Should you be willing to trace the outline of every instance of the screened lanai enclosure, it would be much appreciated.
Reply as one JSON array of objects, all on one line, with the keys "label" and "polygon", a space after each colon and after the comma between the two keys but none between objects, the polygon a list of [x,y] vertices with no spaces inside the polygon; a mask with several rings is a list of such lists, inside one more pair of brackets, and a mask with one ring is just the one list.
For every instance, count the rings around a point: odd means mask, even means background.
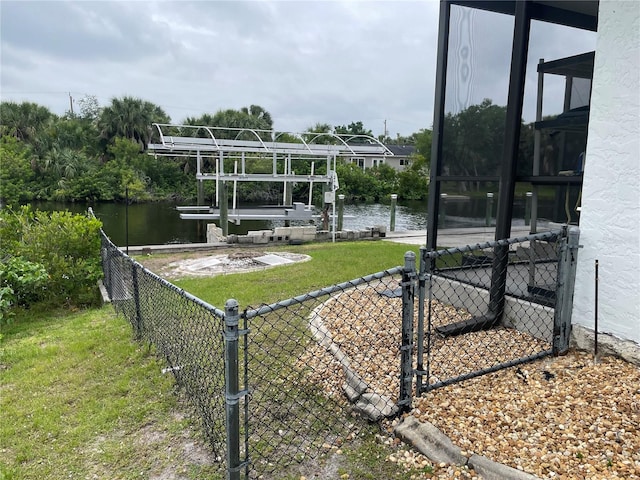
[{"label": "screened lanai enclosure", "polygon": [[[439,227],[447,226],[445,219],[457,202],[486,199],[488,219],[495,204],[495,240],[508,239],[513,225],[528,225],[532,234],[579,223],[582,174],[584,167],[598,9],[598,1],[536,1],[530,0],[496,1],[443,0],[440,4],[438,50],[429,200],[427,250],[437,251]],[[515,289],[522,296],[547,304],[554,304],[554,286],[538,282],[540,270],[554,268],[543,261],[554,247],[545,240],[533,240],[516,256],[529,271],[526,287],[508,285],[507,265],[515,262],[514,252],[506,245],[497,246],[482,258],[468,260],[458,269],[448,269],[447,276],[464,281],[471,268],[475,268],[482,287],[490,291],[490,300],[487,311],[460,325],[451,327],[450,333],[455,334],[462,329],[489,328],[499,322],[504,310],[505,293]],[[438,264],[431,262],[430,271],[438,271]]]}]

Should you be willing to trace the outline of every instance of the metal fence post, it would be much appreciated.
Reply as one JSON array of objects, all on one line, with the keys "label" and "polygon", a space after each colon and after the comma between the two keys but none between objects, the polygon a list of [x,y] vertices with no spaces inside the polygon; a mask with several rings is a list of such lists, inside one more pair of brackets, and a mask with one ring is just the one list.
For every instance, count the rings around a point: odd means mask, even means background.
[{"label": "metal fence post", "polygon": [[563,230],[563,235],[561,240],[560,257],[558,263],[558,267],[556,293],[556,302],[554,316],[553,355],[559,355],[563,354],[568,351],[571,328],[571,321],[578,249],[579,247],[579,227],[573,226],[567,229],[566,225]]},{"label": "metal fence post", "polygon": [[442,193],[440,194],[441,206],[441,211],[438,218],[439,225],[437,225],[441,228],[445,228],[446,226],[446,215],[447,199],[448,195],[446,193]]},{"label": "metal fence post", "polygon": [[418,321],[416,361],[416,395],[420,396],[422,389],[424,370],[424,337],[425,333],[424,328],[424,317],[427,270],[430,274],[431,259],[427,255],[427,248],[424,246],[420,248],[420,265],[418,277]]},{"label": "metal fence post", "polygon": [[132,277],[133,297],[135,305],[135,316],[134,327],[135,331],[136,339],[142,338],[142,322],[139,293],[138,280],[137,268],[135,264],[136,263],[132,263]]},{"label": "metal fence post", "polygon": [[400,394],[398,404],[402,410],[408,411],[411,407],[412,399],[413,363],[412,361],[414,341],[413,343],[414,309],[415,287],[417,277],[416,270],[416,256],[414,252],[410,251],[405,253],[404,258],[405,262],[402,277],[402,317],[401,350]]},{"label": "metal fence post", "polygon": [[490,226],[492,222],[493,212],[494,195],[491,191],[486,194],[487,201],[486,199],[485,221],[485,226]]},{"label": "metal fence post", "polygon": [[227,471],[227,479],[232,480],[239,480],[241,467],[240,460],[240,441],[239,394],[238,347],[238,327],[239,323],[238,302],[230,298],[225,304],[225,383],[226,417]]},{"label": "metal fence post", "polygon": [[[103,257],[103,270],[104,278],[103,283],[107,291],[110,301],[113,297],[113,288],[111,268],[112,262],[112,255],[110,250],[107,245],[107,247],[103,247],[104,252]],[[101,232],[102,236],[104,234]]]}]

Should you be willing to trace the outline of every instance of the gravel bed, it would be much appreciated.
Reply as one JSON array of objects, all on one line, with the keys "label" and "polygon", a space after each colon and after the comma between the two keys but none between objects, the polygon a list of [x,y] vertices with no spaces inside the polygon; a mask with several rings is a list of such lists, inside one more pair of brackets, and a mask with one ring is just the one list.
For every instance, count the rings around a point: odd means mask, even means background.
[{"label": "gravel bed", "polygon": [[475,453],[542,478],[559,479],[587,478],[592,479],[640,479],[640,368],[617,358],[605,357],[595,364],[591,356],[583,352],[572,352],[564,357],[550,357],[516,368],[512,368],[433,391],[415,400],[413,415],[436,425],[469,455]]},{"label": "gravel bed", "polygon": [[[607,357],[595,364],[589,355],[577,351],[563,357],[549,357],[432,391],[415,400],[412,415],[436,425],[469,456],[475,453],[545,479],[640,479],[640,368],[613,357]],[[354,290],[332,298],[318,312],[334,340],[349,357],[352,366],[374,391],[397,401],[401,299],[384,297],[380,292],[393,287],[388,284]],[[476,369],[496,363],[495,351],[488,355],[480,350],[451,348],[451,344],[475,346],[480,342],[488,346],[497,344],[507,360],[525,353],[545,350],[547,345],[534,338],[511,329],[499,328],[437,341],[442,345],[434,345],[438,362],[454,368],[454,372],[465,373],[470,360]],[[398,449],[386,459],[404,467],[431,470],[414,478],[480,478],[465,467],[435,465],[423,456],[400,444],[391,434],[397,420],[382,422],[389,436],[380,440]],[[343,399],[344,374],[340,365],[323,347],[313,344],[299,361],[311,369],[310,378],[322,387],[327,394]],[[447,323],[467,318],[467,312],[433,302],[432,307],[433,323]],[[461,351],[476,358],[471,359],[459,356]]]}]

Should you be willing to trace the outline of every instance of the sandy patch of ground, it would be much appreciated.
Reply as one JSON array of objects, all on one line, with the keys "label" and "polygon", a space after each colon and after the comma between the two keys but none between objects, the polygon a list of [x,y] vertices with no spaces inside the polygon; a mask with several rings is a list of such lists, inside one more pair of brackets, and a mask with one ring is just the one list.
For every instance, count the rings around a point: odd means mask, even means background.
[{"label": "sandy patch of ground", "polygon": [[212,276],[253,271],[310,260],[311,256],[286,252],[269,252],[254,250],[238,250],[236,251],[228,251],[223,254],[207,255],[174,255],[157,258],[150,257],[141,261],[145,267],[165,278],[170,279],[193,276]]}]

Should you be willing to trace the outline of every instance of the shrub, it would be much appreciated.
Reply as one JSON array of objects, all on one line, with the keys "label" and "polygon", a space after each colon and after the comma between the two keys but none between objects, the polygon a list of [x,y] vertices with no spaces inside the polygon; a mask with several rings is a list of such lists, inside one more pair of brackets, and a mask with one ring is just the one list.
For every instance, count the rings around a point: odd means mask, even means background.
[{"label": "shrub", "polygon": [[21,200],[28,200],[32,198],[30,191],[29,184],[34,176],[29,159],[29,150],[27,146],[17,139],[7,135],[0,136],[0,200],[9,205],[18,205]]},{"label": "shrub", "polygon": [[[24,304],[45,299],[53,304],[82,306],[96,303],[99,298],[96,283],[101,276],[99,231],[102,223],[96,219],[64,211],[49,212],[33,211],[28,207],[21,207],[20,211],[4,210],[0,211],[0,235],[3,240],[3,256],[9,259],[6,270],[0,285],[10,287],[14,293],[16,302]],[[46,273],[46,279],[42,279],[40,266]]]},{"label": "shrub", "polygon": [[49,277],[45,268],[42,264],[31,262],[26,260],[21,257],[4,258],[0,266],[0,286],[3,288],[8,288],[11,292],[6,291],[6,297],[13,303],[24,305],[41,300],[45,296],[46,287]]},{"label": "shrub", "polygon": [[0,325],[5,324],[12,314],[11,309],[13,304],[14,294],[13,289],[7,286],[4,287],[0,286]]}]

